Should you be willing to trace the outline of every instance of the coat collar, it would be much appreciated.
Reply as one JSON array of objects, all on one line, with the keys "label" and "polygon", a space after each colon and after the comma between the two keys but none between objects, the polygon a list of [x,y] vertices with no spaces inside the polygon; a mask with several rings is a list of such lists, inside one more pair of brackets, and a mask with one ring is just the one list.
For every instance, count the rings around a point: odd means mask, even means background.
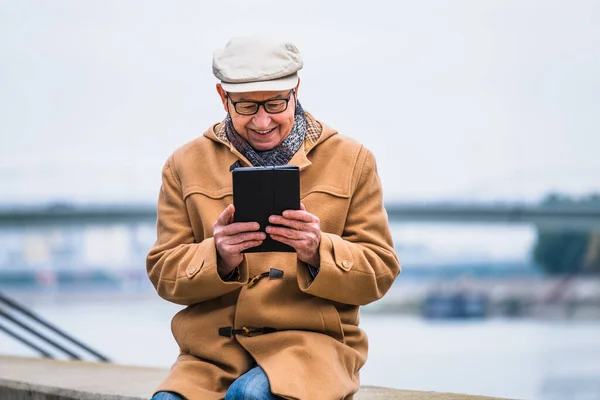
[{"label": "coat collar", "polygon": [[[311,135],[308,135],[303,144],[293,156],[287,165],[293,165],[297,166],[302,170],[311,165],[308,155],[312,149],[332,136],[338,133],[338,132],[319,121],[314,118],[309,112],[305,113],[312,130]],[[246,166],[251,166],[251,164],[224,136],[218,133],[221,131],[223,122],[221,122],[211,126],[203,135],[213,141],[228,147],[231,152]]]}]

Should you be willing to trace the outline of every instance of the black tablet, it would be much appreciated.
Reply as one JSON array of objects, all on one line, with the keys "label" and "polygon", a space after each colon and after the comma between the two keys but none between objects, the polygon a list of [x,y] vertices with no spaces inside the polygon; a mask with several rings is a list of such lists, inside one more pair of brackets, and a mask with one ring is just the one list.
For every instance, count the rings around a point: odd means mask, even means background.
[{"label": "black tablet", "polygon": [[[299,168],[295,166],[284,166],[252,167],[239,167],[232,170],[233,188],[233,202],[235,209],[234,222],[258,222],[263,233],[269,224],[268,218],[272,215],[280,215],[286,210],[300,210],[300,187]],[[248,253],[257,252],[296,252],[292,247],[272,239],[268,235],[260,246],[254,247],[243,251]]]}]

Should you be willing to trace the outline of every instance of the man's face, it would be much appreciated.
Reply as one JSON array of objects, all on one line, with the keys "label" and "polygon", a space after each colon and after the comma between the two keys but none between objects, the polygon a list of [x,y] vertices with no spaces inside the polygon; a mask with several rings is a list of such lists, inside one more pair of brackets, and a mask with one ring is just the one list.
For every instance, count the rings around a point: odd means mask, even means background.
[{"label": "man's face", "polygon": [[290,97],[291,90],[280,91],[233,93],[226,94],[220,85],[216,85],[226,111],[230,113],[234,128],[255,150],[262,151],[273,149],[279,145],[290,133],[294,123],[295,105],[295,100],[294,96],[291,97],[286,110],[280,113],[274,114],[268,114],[262,104],[256,114],[250,115],[242,115],[237,112],[232,102],[247,101],[265,101],[275,99],[286,99]]}]

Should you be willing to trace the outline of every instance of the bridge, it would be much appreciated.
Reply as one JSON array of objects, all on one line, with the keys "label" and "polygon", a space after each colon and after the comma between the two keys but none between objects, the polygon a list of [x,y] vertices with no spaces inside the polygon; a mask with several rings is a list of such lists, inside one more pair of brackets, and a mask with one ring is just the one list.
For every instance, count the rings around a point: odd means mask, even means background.
[{"label": "bridge", "polygon": [[[560,205],[539,205],[499,203],[495,204],[441,203],[392,203],[385,204],[390,221],[400,223],[430,223],[532,225],[542,229],[573,230],[600,230],[600,206]],[[154,224],[156,220],[156,205],[141,204],[135,205],[78,205],[63,203],[37,206],[0,206],[0,228],[10,228],[85,225],[105,225],[124,224],[128,225],[145,224]]]}]

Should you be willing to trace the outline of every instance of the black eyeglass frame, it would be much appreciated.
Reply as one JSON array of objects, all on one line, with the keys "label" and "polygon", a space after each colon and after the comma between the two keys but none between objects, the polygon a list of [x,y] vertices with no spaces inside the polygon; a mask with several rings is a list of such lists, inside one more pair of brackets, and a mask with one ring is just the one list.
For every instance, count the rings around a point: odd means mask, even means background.
[{"label": "black eyeglass frame", "polygon": [[[293,87],[290,91],[290,95],[286,98],[276,99],[271,99],[263,101],[255,101],[249,100],[233,101],[229,95],[229,92],[226,92],[226,96],[228,100],[232,103],[235,110],[239,115],[249,116],[254,115],[258,112],[261,106],[262,106],[265,111],[269,114],[278,114],[286,111],[289,106],[289,102],[295,93],[295,89]],[[285,101],[285,107],[283,110],[276,112],[269,112],[265,106],[268,102],[273,102],[276,101]],[[252,113],[243,113],[239,112],[236,105],[242,103],[252,103],[257,105],[256,111]]]}]

